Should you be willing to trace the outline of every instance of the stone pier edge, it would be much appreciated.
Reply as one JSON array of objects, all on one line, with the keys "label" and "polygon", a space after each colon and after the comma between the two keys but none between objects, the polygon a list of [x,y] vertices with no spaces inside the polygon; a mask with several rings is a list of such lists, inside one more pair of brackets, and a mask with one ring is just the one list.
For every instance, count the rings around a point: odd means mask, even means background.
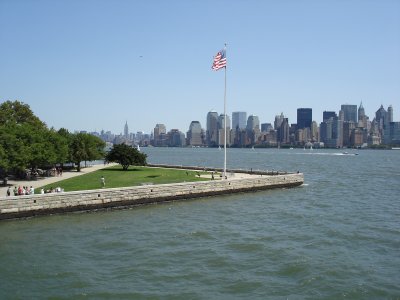
[{"label": "stone pier edge", "polygon": [[243,192],[249,192],[279,188],[289,188],[299,186],[304,183],[304,175],[301,173],[280,173],[275,172],[273,176],[266,173],[254,175],[247,178],[234,178],[226,180],[221,180],[177,183],[171,184],[148,185],[118,188],[102,189],[46,194],[40,194],[21,196],[13,196],[0,199],[0,220],[22,218],[44,215],[58,214],[67,212],[86,211],[113,208],[120,208],[178,200],[182,200]]}]

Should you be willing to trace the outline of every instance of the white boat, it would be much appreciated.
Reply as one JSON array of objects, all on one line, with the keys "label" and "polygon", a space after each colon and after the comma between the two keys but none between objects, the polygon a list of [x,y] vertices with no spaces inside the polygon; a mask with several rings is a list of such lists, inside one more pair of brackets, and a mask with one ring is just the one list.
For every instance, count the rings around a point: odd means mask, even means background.
[{"label": "white boat", "polygon": [[141,152],[140,147],[138,144],[136,148],[139,152],[140,150]]}]

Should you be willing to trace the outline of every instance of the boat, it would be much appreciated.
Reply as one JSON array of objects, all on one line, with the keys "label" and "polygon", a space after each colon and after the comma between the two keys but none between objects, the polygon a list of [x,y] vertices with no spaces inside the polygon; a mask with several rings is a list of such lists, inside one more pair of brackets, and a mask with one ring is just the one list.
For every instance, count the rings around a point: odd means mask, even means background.
[{"label": "boat", "polygon": [[136,148],[139,152],[140,150],[140,148],[139,143]]},{"label": "boat", "polygon": [[360,154],[357,153],[350,153],[346,151],[341,153],[343,154],[341,155],[346,155],[355,156]]}]

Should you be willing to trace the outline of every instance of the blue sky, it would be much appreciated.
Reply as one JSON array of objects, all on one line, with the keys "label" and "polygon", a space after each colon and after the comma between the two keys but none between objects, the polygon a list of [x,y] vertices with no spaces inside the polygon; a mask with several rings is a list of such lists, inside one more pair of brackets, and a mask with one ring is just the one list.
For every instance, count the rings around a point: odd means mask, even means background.
[{"label": "blue sky", "polygon": [[88,0],[0,0],[0,101],[19,100],[30,105],[35,114],[51,127],[93,131],[102,129],[121,133],[126,120],[131,131],[151,132],[157,122],[165,124],[168,130],[176,128],[186,132],[192,120],[198,120],[205,127],[206,113],[211,110],[223,113],[224,71],[211,71],[212,57],[227,42],[227,112],[240,111],[258,115],[261,122],[273,122],[275,115],[283,112],[291,124],[296,122],[296,110],[300,107],[312,107],[314,120],[321,123],[323,110],[339,110],[341,104],[358,104],[362,101],[367,114],[372,118],[382,103],[385,108],[393,104],[395,121],[399,121],[400,97],[400,0],[274,1],[215,1],[173,0],[168,1]]}]

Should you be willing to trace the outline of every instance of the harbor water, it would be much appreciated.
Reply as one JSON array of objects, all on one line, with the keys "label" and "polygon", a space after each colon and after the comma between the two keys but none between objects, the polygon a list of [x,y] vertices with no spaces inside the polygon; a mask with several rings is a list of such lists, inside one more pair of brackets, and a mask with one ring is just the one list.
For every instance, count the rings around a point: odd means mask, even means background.
[{"label": "harbor water", "polygon": [[[342,150],[276,149],[228,149],[228,168],[291,171],[299,171],[305,173],[305,183],[302,187],[230,195],[144,206],[129,209],[66,214],[0,222],[0,299],[400,299],[400,151]],[[142,148],[151,163],[215,167],[223,167],[223,151],[209,148]]]}]

